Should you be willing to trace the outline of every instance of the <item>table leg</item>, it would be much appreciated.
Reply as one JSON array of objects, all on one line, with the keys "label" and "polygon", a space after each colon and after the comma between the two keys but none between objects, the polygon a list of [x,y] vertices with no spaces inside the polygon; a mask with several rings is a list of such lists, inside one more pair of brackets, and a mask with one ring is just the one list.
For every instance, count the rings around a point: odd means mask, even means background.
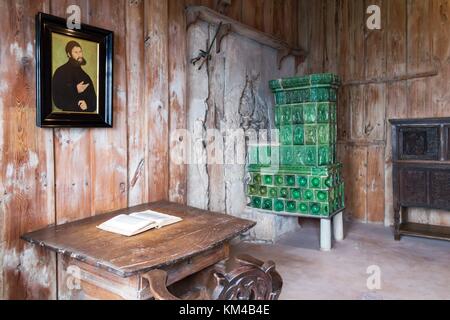
[{"label": "table leg", "polygon": [[343,212],[341,212],[333,217],[333,225],[334,237],[336,241],[340,241],[344,240],[343,225]]},{"label": "table leg", "polygon": [[331,249],[331,220],[329,219],[321,219],[320,236],[320,246],[322,251],[330,251]]}]

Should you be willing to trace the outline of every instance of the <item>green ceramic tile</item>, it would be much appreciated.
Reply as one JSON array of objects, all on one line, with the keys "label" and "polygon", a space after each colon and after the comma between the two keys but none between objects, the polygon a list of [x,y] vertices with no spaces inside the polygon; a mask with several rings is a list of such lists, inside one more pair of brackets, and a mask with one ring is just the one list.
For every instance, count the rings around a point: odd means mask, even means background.
[{"label": "green ceramic tile", "polygon": [[257,193],[257,187],[254,185],[249,185],[248,188],[248,194],[251,195],[256,195]]},{"label": "green ceramic tile", "polygon": [[309,208],[308,203],[300,202],[302,203],[299,203],[298,207],[298,211],[303,214],[308,214]]},{"label": "green ceramic tile", "polygon": [[318,165],[322,166],[323,165],[327,165],[332,163],[334,158],[333,156],[332,147],[326,146],[320,146],[318,152]]},{"label": "green ceramic tile", "polygon": [[254,173],[252,176],[252,181],[253,183],[258,185],[261,184],[261,175],[257,173]]},{"label": "green ceramic tile", "polygon": [[327,124],[322,124],[324,125],[317,125],[318,144],[329,144],[334,143],[331,139],[331,132],[334,128],[333,127],[335,126],[331,126]]},{"label": "green ceramic tile", "polygon": [[311,177],[310,179],[309,188],[312,188],[317,189],[321,187],[321,178],[319,177]]},{"label": "green ceramic tile", "polygon": [[291,199],[298,200],[302,199],[301,198],[301,189],[295,188],[297,189],[291,189]]},{"label": "green ceramic tile", "polygon": [[252,207],[257,208],[261,208],[262,201],[260,197],[252,197]]},{"label": "green ceramic tile", "polygon": [[287,177],[286,175],[286,179],[285,183],[286,185],[291,187],[295,186],[296,180],[294,175],[288,175]]},{"label": "green ceramic tile", "polygon": [[259,195],[265,197],[267,196],[267,187],[265,186],[261,186],[259,189]]},{"label": "green ceramic tile", "polygon": [[294,160],[293,147],[283,146],[280,148],[281,154],[281,161],[280,161],[282,165],[292,165],[294,164]]},{"label": "green ceramic tile", "polygon": [[321,191],[316,191],[315,198],[317,201],[322,202],[326,202],[328,201],[330,197],[328,192],[320,190]]},{"label": "green ceramic tile", "polygon": [[303,111],[303,116],[305,125],[306,124],[312,124],[316,123],[317,119],[316,104],[314,103],[306,103],[308,104],[304,104]]},{"label": "green ceramic tile", "polygon": [[303,164],[307,166],[315,166],[317,163],[317,147],[313,146],[307,146],[304,148],[305,152],[304,162]]},{"label": "green ceramic tile", "polygon": [[283,145],[292,145],[293,143],[293,127],[289,125],[290,126],[282,126],[280,130],[280,143]]},{"label": "green ceramic tile", "polygon": [[331,115],[330,104],[328,103],[318,103],[317,109],[318,107],[317,114],[317,122],[322,123],[329,123],[331,120]]},{"label": "green ceramic tile", "polygon": [[262,145],[264,146],[259,146],[258,151],[258,160],[260,165],[265,166],[270,166],[271,162],[271,147],[268,145]]},{"label": "green ceramic tile", "polygon": [[292,123],[295,124],[303,124],[304,120],[303,119],[303,105],[299,104],[292,107]]},{"label": "green ceramic tile", "polygon": [[279,196],[282,198],[289,198],[289,189],[287,188],[281,188],[279,191]]},{"label": "green ceramic tile", "polygon": [[292,122],[292,111],[290,106],[284,106],[282,107],[281,108],[281,119],[280,124],[283,125],[290,125]]},{"label": "green ceramic tile", "polygon": [[268,193],[269,197],[272,198],[277,198],[278,196],[278,189],[276,188],[269,188]]},{"label": "green ceramic tile", "polygon": [[277,198],[274,202],[274,207],[275,211],[280,212],[284,211],[285,206],[284,204],[284,200],[278,199]]},{"label": "green ceramic tile", "polygon": [[330,215],[332,212],[331,213],[330,208],[328,204],[323,204],[321,205],[320,214],[321,216],[325,216],[325,217]]},{"label": "green ceramic tile", "polygon": [[269,185],[273,185],[274,181],[274,177],[271,175],[264,175],[263,177],[263,181],[264,185],[271,186]]},{"label": "green ceramic tile", "polygon": [[311,203],[310,206],[309,210],[311,215],[315,215],[319,216],[320,214],[321,209],[321,205],[318,203]]},{"label": "green ceramic tile", "polygon": [[304,133],[305,145],[316,145],[318,144],[318,140],[317,127],[316,125],[305,125],[304,128]]},{"label": "green ceramic tile", "polygon": [[269,211],[273,210],[273,200],[271,199],[264,199],[262,205],[262,209],[267,210],[271,210]]},{"label": "green ceramic tile", "polygon": [[305,154],[306,154],[304,146],[295,146],[293,147],[294,157],[294,165],[299,166],[301,166],[305,164],[304,162]]},{"label": "green ceramic tile", "polygon": [[308,186],[308,177],[306,176],[298,176],[298,185],[303,188],[307,188]]},{"label": "green ceramic tile", "polygon": [[282,175],[276,175],[275,178],[275,185],[278,186],[283,186],[284,184],[284,176]]},{"label": "green ceramic tile", "polygon": [[274,118],[276,127],[279,128],[281,124],[281,115],[282,111],[280,107],[275,107],[274,112]]},{"label": "green ceramic tile", "polygon": [[258,146],[254,145],[250,145],[248,148],[248,163],[251,164],[258,164]]},{"label": "green ceramic tile", "polygon": [[286,204],[286,211],[292,213],[296,212],[297,206],[295,201],[287,201]]},{"label": "green ceramic tile", "polygon": [[306,189],[303,194],[303,199],[309,201],[314,200],[314,192],[312,190],[308,189]]},{"label": "green ceramic tile", "polygon": [[304,145],[304,126],[302,125],[294,125],[293,128],[293,141],[294,145]]}]

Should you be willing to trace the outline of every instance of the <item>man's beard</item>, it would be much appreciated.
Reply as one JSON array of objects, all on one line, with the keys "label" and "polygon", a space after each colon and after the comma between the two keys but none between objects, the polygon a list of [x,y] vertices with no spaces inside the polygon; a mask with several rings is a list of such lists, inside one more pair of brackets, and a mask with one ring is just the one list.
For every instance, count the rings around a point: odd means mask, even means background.
[{"label": "man's beard", "polygon": [[87,62],[83,57],[78,59],[79,60],[76,60],[71,57],[70,60],[72,60],[72,62],[81,66],[83,66],[87,64]]}]

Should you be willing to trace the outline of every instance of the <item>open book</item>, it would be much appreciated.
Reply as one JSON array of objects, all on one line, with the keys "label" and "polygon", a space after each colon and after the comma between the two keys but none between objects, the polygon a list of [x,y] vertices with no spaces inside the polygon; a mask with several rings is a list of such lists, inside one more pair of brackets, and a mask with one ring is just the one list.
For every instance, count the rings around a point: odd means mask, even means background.
[{"label": "open book", "polygon": [[97,228],[110,232],[116,233],[127,236],[132,236],[154,228],[158,228],[178,222],[182,220],[181,218],[149,210],[138,212],[127,215],[123,214],[117,216],[97,226]]}]

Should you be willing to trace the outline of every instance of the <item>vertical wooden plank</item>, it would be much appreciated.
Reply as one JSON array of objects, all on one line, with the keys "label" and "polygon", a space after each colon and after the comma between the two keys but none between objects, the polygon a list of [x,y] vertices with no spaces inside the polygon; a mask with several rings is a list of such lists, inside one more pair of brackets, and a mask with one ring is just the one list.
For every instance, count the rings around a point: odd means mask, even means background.
[{"label": "vertical wooden plank", "polygon": [[429,79],[421,79],[417,80],[408,81],[408,104],[408,117],[416,118],[427,117],[431,116],[432,109],[430,92]]},{"label": "vertical wooden plank", "polygon": [[264,0],[245,0],[242,4],[242,22],[245,24],[255,28],[262,31],[263,30],[264,14]]},{"label": "vertical wooden plank", "polygon": [[351,140],[364,140],[365,136],[365,105],[364,86],[350,86],[349,89],[349,104],[351,116],[351,120],[350,124],[351,128]]},{"label": "vertical wooden plank", "polygon": [[337,137],[338,141],[348,141],[351,137],[351,117],[350,119],[351,111],[351,102],[350,98],[351,86],[343,86],[339,91],[337,111],[338,122],[337,123],[338,126],[337,131]]},{"label": "vertical wooden plank", "polygon": [[[407,29],[408,35],[407,50],[407,68],[409,73],[415,73],[430,70],[432,65],[431,57],[432,41],[430,25],[431,24],[430,15],[430,1],[408,0],[408,22]],[[430,86],[430,79],[424,79],[420,80],[408,81],[408,105],[410,117],[423,117],[429,115],[429,109],[431,105]]]},{"label": "vertical wooden plank", "polygon": [[316,0],[313,5],[310,12],[311,16],[311,21],[310,36],[309,64],[310,68],[309,73],[320,73],[324,72],[324,63],[325,41],[324,16],[325,0]]},{"label": "vertical wooden plank", "polygon": [[356,0],[351,0],[349,3],[349,37],[349,55],[346,57],[342,57],[341,63],[343,63],[349,67],[349,78],[355,80],[361,80],[365,78],[365,43],[364,39],[365,33],[365,16],[366,18],[364,1]]},{"label": "vertical wooden plank", "polygon": [[407,26],[408,38],[407,46],[408,66],[408,72],[413,73],[427,71],[431,69],[432,55],[431,16],[430,13],[430,9],[432,1],[412,0],[408,0],[407,5],[408,22]]},{"label": "vertical wooden plank", "polygon": [[[406,74],[407,70],[407,0],[391,0],[386,3],[387,7],[386,54],[386,73],[388,77],[400,76]],[[387,120],[391,119],[405,117],[407,116],[407,90],[406,81],[386,85],[386,130],[385,165],[385,225],[390,226],[394,223],[393,216],[393,202],[392,167],[392,144],[391,127]]]},{"label": "vertical wooden plank", "polygon": [[387,4],[385,0],[365,0],[365,8],[371,5],[378,5],[381,10],[381,29],[369,30],[365,25],[365,50],[366,54],[365,59],[365,73],[366,79],[381,78],[386,75],[386,30]]},{"label": "vertical wooden plank", "polygon": [[331,0],[325,0],[324,25],[325,37],[324,68],[326,72],[338,73],[338,32],[339,31],[338,10],[339,1]]},{"label": "vertical wooden plank", "polygon": [[298,42],[298,20],[297,16],[298,8],[298,0],[285,0],[284,7],[284,17],[285,15],[284,21],[285,27],[284,25],[285,38],[286,42],[292,46],[297,46]]},{"label": "vertical wooden plank", "polygon": [[35,124],[36,111],[35,88],[35,14],[40,11],[49,12],[49,1],[1,1],[0,6],[0,27],[2,31],[0,50],[0,77],[3,81],[0,85],[0,238],[0,261],[2,265],[0,297],[4,299],[54,299],[56,295],[56,270],[55,255],[44,250],[24,243],[19,237],[24,233],[43,228],[55,222],[54,197],[53,139],[52,130],[37,128]]},{"label": "vertical wooden plank", "polygon": [[286,33],[284,28],[285,26],[284,22],[285,18],[284,13],[284,1],[282,0],[274,0],[274,18],[273,16],[274,22],[274,35],[279,38],[285,40],[286,38]]},{"label": "vertical wooden plank", "polygon": [[125,20],[125,0],[111,2],[107,0],[89,0],[89,6],[90,12],[95,13],[101,12],[103,14],[92,14],[91,24],[114,31],[114,87],[113,91],[114,111],[114,127],[110,129],[92,129],[92,136],[91,153],[93,186],[92,212],[96,214],[127,207],[127,170],[128,166],[127,159],[127,110],[126,57]]},{"label": "vertical wooden plank", "polygon": [[365,86],[364,92],[365,96],[364,127],[364,134],[365,140],[371,141],[376,140],[380,141],[385,139],[385,84],[372,84]]},{"label": "vertical wooden plank", "polygon": [[174,157],[181,156],[176,150],[183,150],[183,146],[186,142],[182,138],[175,134],[176,130],[187,128],[186,123],[186,65],[187,47],[186,40],[187,36],[183,1],[177,0],[169,0],[169,45],[168,49],[169,55],[169,107],[170,121],[169,125],[170,141],[169,186],[169,200],[178,203],[186,204],[186,187],[187,181],[186,164],[179,163]]},{"label": "vertical wooden plank", "polygon": [[338,7],[339,15],[338,13],[339,29],[338,34],[339,44],[338,55],[339,53],[338,61],[339,65],[338,66],[339,74],[341,77],[342,81],[352,80],[352,76],[350,72],[349,64],[350,48],[350,9],[349,0],[340,0]]},{"label": "vertical wooden plank", "polygon": [[346,144],[340,148],[340,161],[344,162],[343,170],[343,174],[345,182],[345,198],[347,210],[346,211],[349,216],[359,221],[367,222],[367,179],[366,181],[367,173],[367,147],[354,146]]},{"label": "vertical wooden plank", "polygon": [[368,222],[380,223],[384,223],[385,205],[385,169],[384,162],[385,154],[384,156],[385,149],[384,145],[373,145],[368,147],[367,187],[367,218]]},{"label": "vertical wooden plank", "polygon": [[245,0],[231,0],[231,4],[227,10],[227,16],[228,16],[238,21],[241,21],[242,19],[242,10],[243,2],[247,1]]},{"label": "vertical wooden plank", "polygon": [[387,7],[386,36],[387,37],[386,44],[386,72],[388,76],[392,77],[404,75],[406,72],[406,61],[407,39],[406,34],[407,30],[406,26],[407,14],[407,0],[390,0],[385,3]]},{"label": "vertical wooden plank", "polygon": [[[91,169],[90,146],[90,133],[89,129],[63,129],[55,129],[54,140],[55,138],[55,164],[56,186],[56,203],[57,223],[61,224],[85,217],[91,216]],[[89,23],[88,16],[88,4],[87,0],[80,0],[76,1],[52,1],[51,10],[51,14],[66,18],[66,9],[71,3],[80,6],[81,10],[81,18],[83,23]]]},{"label": "vertical wooden plank", "polygon": [[126,44],[127,111],[128,151],[128,205],[131,206],[144,203],[148,200],[147,171],[148,158],[147,157],[147,144],[146,123],[144,99],[144,73],[142,72],[146,66],[144,59],[144,5],[142,1],[126,1],[125,6],[126,32],[125,40]]},{"label": "vertical wooden plank", "polygon": [[431,83],[433,110],[433,116],[440,117],[446,117],[450,113],[448,112],[450,105],[450,93],[447,86],[442,84],[449,83],[450,79],[450,3],[445,0],[436,0],[432,2],[432,27],[431,27],[433,39],[433,44],[432,42],[434,64],[439,66],[439,76],[432,78]]},{"label": "vertical wooden plank", "polygon": [[168,199],[169,172],[168,159],[168,116],[169,112],[168,85],[168,65],[167,61],[168,51],[168,5],[167,1],[151,0],[145,2],[145,35],[147,40],[145,55],[146,66],[145,73],[145,106],[148,111],[148,155],[149,161],[148,165],[149,179],[149,201]]},{"label": "vertical wooden plank", "polygon": [[393,215],[394,210],[393,207],[393,193],[392,170],[392,140],[391,127],[387,120],[392,119],[406,117],[407,113],[407,92],[406,81],[403,81],[387,85],[386,94],[387,105],[386,114],[386,139],[385,162],[385,225],[390,226],[394,224]]},{"label": "vertical wooden plank", "polygon": [[[310,30],[311,26],[310,15],[309,13],[312,1],[307,0],[299,0],[298,7],[298,44],[306,50],[310,52]],[[309,71],[309,65],[310,55],[309,53],[304,62],[299,65],[297,72],[300,75],[306,75]]]},{"label": "vertical wooden plank", "polygon": [[[54,129],[55,170],[56,200],[56,224],[62,224],[84,218],[91,215],[92,190],[91,165],[91,155],[90,151],[91,139],[91,134],[89,129],[69,128]],[[75,297],[74,291],[69,289],[66,284],[69,275],[65,272],[65,266],[70,264],[70,259],[59,255],[57,258],[58,299],[62,299],[66,300]],[[66,8],[72,4],[78,5],[81,9],[81,17],[82,23],[89,23],[89,6],[87,0],[67,1],[69,0],[59,1],[51,1],[51,14],[66,18]]]},{"label": "vertical wooden plank", "polygon": [[263,17],[263,31],[270,34],[273,34],[274,30],[274,0],[264,0]]}]

